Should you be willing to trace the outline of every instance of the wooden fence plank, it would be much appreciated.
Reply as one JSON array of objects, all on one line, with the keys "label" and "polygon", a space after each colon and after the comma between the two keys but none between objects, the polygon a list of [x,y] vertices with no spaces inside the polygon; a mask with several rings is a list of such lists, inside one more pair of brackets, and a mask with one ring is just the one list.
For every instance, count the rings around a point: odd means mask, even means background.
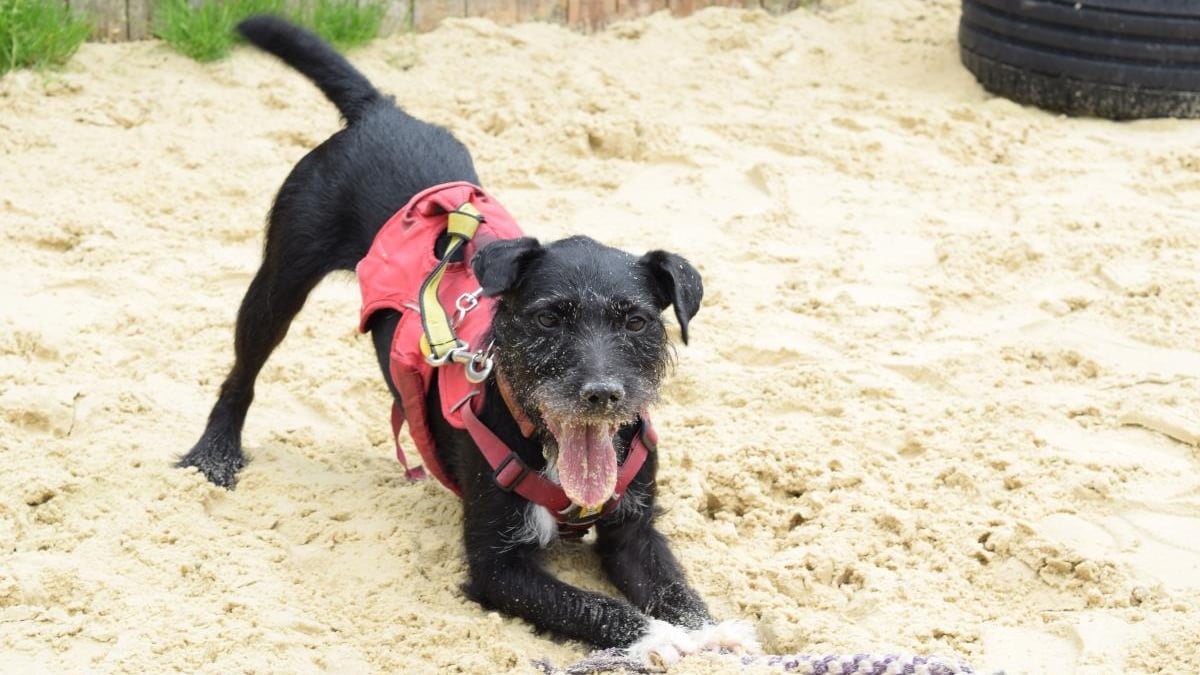
[{"label": "wooden fence plank", "polygon": [[702,0],[668,0],[668,6],[673,16],[684,17],[691,15],[695,11],[703,7]]},{"label": "wooden fence plank", "polygon": [[408,31],[412,25],[412,14],[414,2],[419,0],[394,0],[386,3],[385,12],[380,24],[380,36],[387,36],[399,31]]},{"label": "wooden fence plank", "polygon": [[472,17],[481,17],[491,19],[497,23],[506,25],[516,23],[519,19],[518,7],[515,0],[466,0],[466,15]]},{"label": "wooden fence plank", "polygon": [[634,18],[648,15],[655,12],[668,8],[668,0],[618,0],[617,16],[622,19]]},{"label": "wooden fence plank", "polygon": [[736,8],[759,9],[763,2],[779,2],[799,4],[802,0],[669,0],[671,9],[673,14],[680,17],[687,16],[701,9],[712,6],[719,6]]},{"label": "wooden fence plank", "polygon": [[90,39],[100,41],[122,41],[128,39],[128,28],[126,0],[67,0],[70,8],[89,17],[95,27]]},{"label": "wooden fence plank", "polygon": [[144,40],[152,37],[152,10],[153,0],[127,0],[127,9],[128,28],[127,35],[129,40]]},{"label": "wooden fence plank", "polygon": [[585,31],[591,31],[600,29],[612,20],[617,8],[617,0],[568,0],[567,7],[567,24],[571,27]]},{"label": "wooden fence plank", "polygon": [[446,17],[466,17],[466,0],[414,0],[413,9],[413,25],[416,31],[423,32],[433,30]]},{"label": "wooden fence plank", "polygon": [[518,21],[524,22],[531,21],[551,22],[561,24],[566,23],[567,17],[567,0],[516,0]]},{"label": "wooden fence plank", "polygon": [[760,0],[718,0],[710,4],[717,6],[722,6],[734,8],[751,9],[757,9],[761,7],[761,3]]},{"label": "wooden fence plank", "polygon": [[[590,31],[599,29],[616,20],[640,17],[666,8],[678,16],[686,16],[702,8],[715,5],[732,7],[763,8],[773,13],[782,13],[806,4],[808,0],[378,0],[387,4],[381,31],[383,35],[410,28],[421,32],[433,30],[446,17],[482,16],[503,24],[532,21],[538,21],[566,24],[578,30]],[[63,0],[72,10],[89,16],[95,26],[91,40],[114,41],[147,39],[153,36],[153,8],[158,0]],[[186,0],[193,8],[205,2],[223,0]]]}]

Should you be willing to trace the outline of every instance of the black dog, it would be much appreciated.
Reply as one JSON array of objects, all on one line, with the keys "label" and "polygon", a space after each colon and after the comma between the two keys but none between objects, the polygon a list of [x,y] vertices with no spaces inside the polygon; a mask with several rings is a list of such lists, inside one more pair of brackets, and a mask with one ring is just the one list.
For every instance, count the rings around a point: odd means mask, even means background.
[{"label": "black dog", "polygon": [[[669,361],[669,342],[659,314],[672,304],[685,342],[688,322],[698,310],[702,294],[700,276],[684,258],[658,250],[639,258],[579,236],[545,245],[530,238],[500,240],[481,249],[470,263],[485,294],[499,297],[492,327],[496,374],[485,381],[485,401],[477,416],[531,468],[555,479],[561,445],[574,442],[607,449],[621,460],[628,454],[638,413],[653,401]],[[215,484],[230,488],[245,462],[240,437],[257,375],[318,281],[333,270],[353,271],[386,220],[423,189],[456,180],[479,184],[469,151],[446,130],[411,117],[375,89],[364,76],[318,38],[279,19],[256,16],[238,27],[250,42],[282,59],[314,82],[338,108],[348,124],[302,159],[284,182],[271,211],[263,261],[241,305],[236,323],[236,360],[219,393],[202,438],[178,463],[196,468]],[[464,543],[470,570],[464,592],[484,606],[525,618],[538,628],[603,647],[624,647],[637,656],[670,662],[695,649],[755,648],[753,634],[743,624],[714,622],[653,524],[657,465],[653,449],[616,508],[596,521],[596,547],[608,576],[630,602],[572,588],[547,574],[539,564],[538,552],[555,534],[549,512],[496,485],[492,471],[469,434],[448,424],[442,416],[435,375],[427,405],[438,456],[464,493]],[[390,390],[400,397],[387,366],[399,313],[383,310],[372,315],[369,328]],[[509,393],[536,430],[526,439],[498,387],[497,374],[511,385]]]}]

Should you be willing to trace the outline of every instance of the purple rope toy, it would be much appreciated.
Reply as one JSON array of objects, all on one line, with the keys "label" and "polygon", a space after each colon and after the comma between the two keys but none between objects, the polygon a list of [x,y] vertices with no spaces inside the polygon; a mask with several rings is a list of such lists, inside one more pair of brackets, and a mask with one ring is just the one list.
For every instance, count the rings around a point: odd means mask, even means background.
[{"label": "purple rope toy", "polygon": [[[779,668],[783,672],[805,675],[981,675],[971,666],[956,660],[938,657],[906,655],[808,655],[804,654],[749,656],[718,652],[724,657],[738,659],[742,665],[760,665]],[[557,668],[546,659],[535,660],[531,663],[547,675],[585,675],[592,673],[619,671],[636,674],[658,673],[664,670],[631,658],[618,648],[593,652],[583,660],[561,669]]]}]

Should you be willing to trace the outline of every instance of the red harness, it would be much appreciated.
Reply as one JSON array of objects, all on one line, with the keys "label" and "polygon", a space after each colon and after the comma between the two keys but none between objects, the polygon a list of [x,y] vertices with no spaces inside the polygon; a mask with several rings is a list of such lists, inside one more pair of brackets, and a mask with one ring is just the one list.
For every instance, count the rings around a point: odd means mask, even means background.
[{"label": "red harness", "polygon": [[[446,229],[447,214],[470,202],[483,217],[478,229],[465,248],[463,260],[468,262],[478,249],[495,240],[520,237],[523,233],[503,207],[477,186],[462,181],[435,186],[418,194],[386,222],[356,269],[363,298],[359,330],[365,333],[372,313],[389,308],[402,315],[392,339],[388,370],[402,400],[392,409],[392,426],[398,458],[411,481],[425,478],[423,466],[410,467],[399,442],[400,429],[407,420],[410,435],[429,471],[445,486],[462,497],[461,489],[439,461],[433,436],[428,424],[426,397],[435,371],[421,350],[422,327],[418,298],[423,283],[440,262],[434,254],[437,239]],[[628,454],[619,471],[615,491],[599,512],[583,513],[566,496],[562,488],[531,469],[475,416],[484,398],[483,386],[468,381],[463,364],[450,361],[440,366],[439,384],[441,412],[450,425],[468,432],[492,468],[498,487],[547,508],[566,530],[582,532],[600,517],[613,509],[658,440],[646,414],[642,415]],[[436,291],[442,307],[455,309],[454,330],[460,340],[472,346],[488,338],[495,300],[480,295],[478,283],[466,262],[449,262]],[[510,402],[509,409],[520,423],[524,416]],[[524,435],[531,433],[526,424],[521,425]]]}]

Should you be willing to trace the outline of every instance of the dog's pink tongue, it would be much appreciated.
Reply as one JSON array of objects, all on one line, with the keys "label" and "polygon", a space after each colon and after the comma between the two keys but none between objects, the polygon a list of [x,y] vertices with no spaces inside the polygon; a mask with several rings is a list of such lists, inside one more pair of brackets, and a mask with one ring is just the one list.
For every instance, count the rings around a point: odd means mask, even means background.
[{"label": "dog's pink tongue", "polygon": [[589,424],[562,424],[556,438],[559,448],[558,470],[560,483],[566,495],[574,504],[587,508],[595,508],[604,504],[615,490],[617,475],[617,458],[609,425]]}]

